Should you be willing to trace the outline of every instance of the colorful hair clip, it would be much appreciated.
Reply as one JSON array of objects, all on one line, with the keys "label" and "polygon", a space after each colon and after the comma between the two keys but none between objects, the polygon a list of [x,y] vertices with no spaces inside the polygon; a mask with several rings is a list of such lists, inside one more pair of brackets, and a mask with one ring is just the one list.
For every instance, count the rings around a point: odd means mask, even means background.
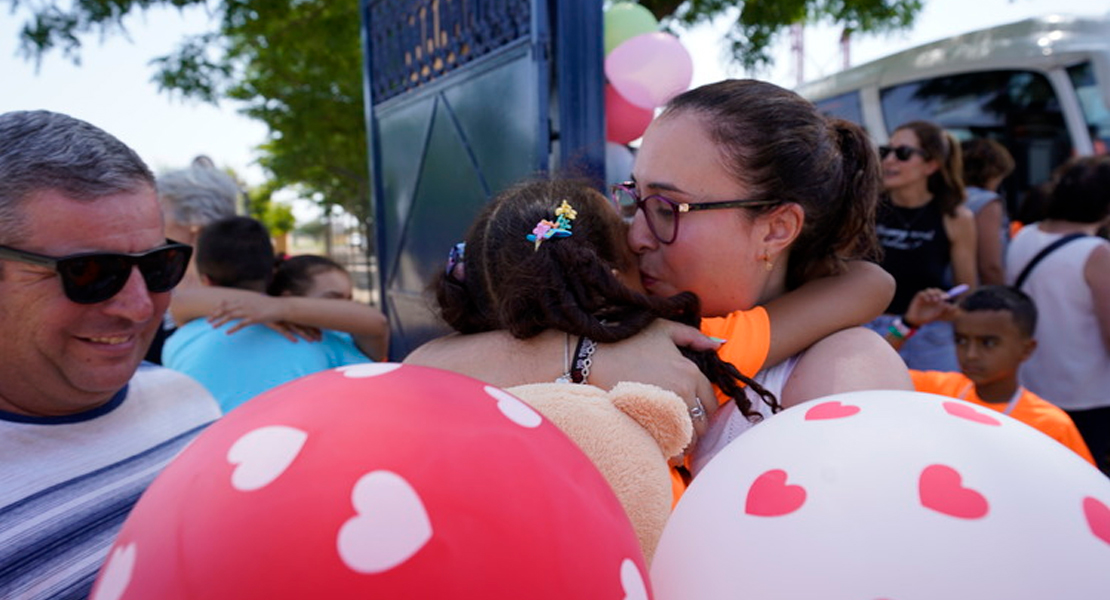
[{"label": "colorful hair clip", "polygon": [[446,264],[445,271],[446,276],[453,277],[461,282],[463,278],[463,270],[465,250],[465,242],[459,242],[454,245],[449,252]]},{"label": "colorful hair clip", "polygon": [[534,243],[534,250],[538,250],[543,241],[556,237],[567,237],[573,234],[571,221],[577,217],[577,213],[565,199],[560,206],[555,210],[556,218],[555,222],[545,219],[540,220],[526,238]]}]

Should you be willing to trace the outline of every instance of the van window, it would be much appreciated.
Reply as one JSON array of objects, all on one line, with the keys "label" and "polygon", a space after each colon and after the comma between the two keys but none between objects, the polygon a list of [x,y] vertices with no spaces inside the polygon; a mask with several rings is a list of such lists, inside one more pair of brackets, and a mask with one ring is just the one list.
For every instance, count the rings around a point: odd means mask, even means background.
[{"label": "van window", "polygon": [[967,73],[922,80],[883,89],[880,93],[884,120],[889,132],[908,121],[925,120],[936,122],[961,140],[973,137],[987,137],[997,140],[1008,148],[1015,159],[1015,172],[1004,182],[1002,192],[1013,209],[1028,188],[1048,179],[1053,169],[1073,155],[1073,148],[1057,95],[1047,77],[1037,71],[1007,70]]},{"label": "van window", "polygon": [[1110,111],[1107,106],[1106,100],[1097,85],[1092,66],[1090,62],[1085,62],[1067,69],[1068,75],[1075,89],[1097,154],[1106,154],[1110,139]]},{"label": "van window", "polygon": [[864,126],[861,104],[859,94],[856,90],[841,95],[825,99],[815,102],[816,106],[821,113],[827,116],[832,116],[851,121],[861,126]]}]

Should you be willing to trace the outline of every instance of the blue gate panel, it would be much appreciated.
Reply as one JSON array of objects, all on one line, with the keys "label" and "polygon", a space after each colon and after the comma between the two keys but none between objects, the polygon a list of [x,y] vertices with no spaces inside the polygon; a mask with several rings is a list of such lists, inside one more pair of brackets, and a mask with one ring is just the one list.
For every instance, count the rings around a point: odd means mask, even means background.
[{"label": "blue gate panel", "polygon": [[367,119],[380,290],[391,328],[390,359],[399,360],[418,345],[447,331],[434,314],[426,286],[443,266],[448,251],[462,236],[488,198],[525,177],[560,166],[588,163],[587,174],[602,170],[604,146],[601,55],[601,0],[361,0],[366,62]]},{"label": "blue gate panel", "polygon": [[432,82],[378,108],[377,142],[380,146],[380,173],[383,197],[390,200],[379,207],[384,291],[391,323],[395,324],[391,354],[402,356],[420,343],[446,332],[431,311],[424,294],[428,283],[441,268],[450,247],[463,236],[475,214],[494,192],[546,166],[548,157],[529,150],[547,145],[546,121],[541,119],[537,88],[540,77],[529,43],[516,43],[460,70],[451,81]]}]

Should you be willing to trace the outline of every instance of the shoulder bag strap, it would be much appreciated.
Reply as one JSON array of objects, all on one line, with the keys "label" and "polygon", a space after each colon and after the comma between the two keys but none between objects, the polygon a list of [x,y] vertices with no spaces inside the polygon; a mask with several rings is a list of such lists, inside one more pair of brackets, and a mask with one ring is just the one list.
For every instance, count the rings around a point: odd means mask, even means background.
[{"label": "shoulder bag strap", "polygon": [[1074,233],[1063,236],[1041,250],[1038,254],[1034,256],[1024,268],[1015,281],[1012,287],[1020,288],[1034,267],[1049,254],[1058,248],[1072,241],[1086,236],[1086,234],[1080,233]]}]

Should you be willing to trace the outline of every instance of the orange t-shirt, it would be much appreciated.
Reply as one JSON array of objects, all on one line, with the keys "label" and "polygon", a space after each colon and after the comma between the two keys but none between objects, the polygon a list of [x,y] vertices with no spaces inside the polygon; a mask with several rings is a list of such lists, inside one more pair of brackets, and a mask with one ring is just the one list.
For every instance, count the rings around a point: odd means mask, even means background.
[{"label": "orange t-shirt", "polygon": [[[1094,460],[1081,435],[1068,414],[1061,409],[1022,387],[1022,392],[1009,415],[1037,429],[1068,447],[1093,465]],[[958,372],[922,371],[911,370],[910,374],[917,391],[933,393],[960,399],[1001,412],[1007,407],[1007,403],[989,403],[982,400],[977,395],[974,384],[968,377]]]},{"label": "orange t-shirt", "polygon": [[[756,307],[750,310],[734,312],[725,317],[702,319],[700,329],[704,334],[727,340],[718,351],[718,355],[725,361],[733,364],[744,375],[752,377],[763,367],[769,352],[770,340],[770,321],[766,310],[762,307]],[[728,401],[728,397],[717,389],[718,402],[722,404]]]},{"label": "orange t-shirt", "polygon": [[[766,311],[762,306],[745,311],[736,311],[725,317],[702,319],[700,329],[705,335],[728,340],[718,349],[718,355],[724,360],[733,364],[744,375],[752,377],[763,367],[769,351],[770,341],[770,321]],[[671,469],[674,501],[676,504],[686,487],[686,483],[677,469]],[[730,398],[717,388],[717,399],[720,404],[727,402]]]}]

